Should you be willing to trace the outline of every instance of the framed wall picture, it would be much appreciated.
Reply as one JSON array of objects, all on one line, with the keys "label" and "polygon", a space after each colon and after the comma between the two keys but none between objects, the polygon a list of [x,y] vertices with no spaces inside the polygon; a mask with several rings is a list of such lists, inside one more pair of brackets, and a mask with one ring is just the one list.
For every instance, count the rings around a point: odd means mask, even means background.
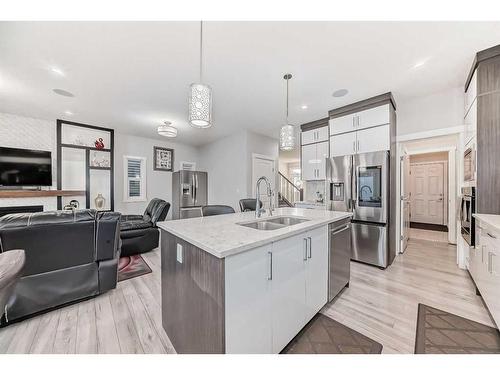
[{"label": "framed wall picture", "polygon": [[172,172],[174,163],[174,150],[172,149],[154,146],[154,150],[153,161],[154,159],[153,168],[154,170],[163,171],[168,171]]}]

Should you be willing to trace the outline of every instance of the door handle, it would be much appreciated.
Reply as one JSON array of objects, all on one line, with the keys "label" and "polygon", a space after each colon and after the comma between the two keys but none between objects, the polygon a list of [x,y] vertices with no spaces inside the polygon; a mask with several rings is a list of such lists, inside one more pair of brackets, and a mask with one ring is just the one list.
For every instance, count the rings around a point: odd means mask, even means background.
[{"label": "door handle", "polygon": [[303,260],[306,261],[307,261],[308,249],[307,250],[308,246],[308,238],[304,238],[303,241],[304,245],[304,249]]},{"label": "door handle", "polygon": [[306,238],[308,239],[309,246],[308,247],[308,252],[307,256],[309,259],[312,258],[312,241],[311,237]]},{"label": "door handle", "polygon": [[268,280],[272,280],[273,276],[273,255],[271,251],[268,251],[269,262],[268,275]]}]

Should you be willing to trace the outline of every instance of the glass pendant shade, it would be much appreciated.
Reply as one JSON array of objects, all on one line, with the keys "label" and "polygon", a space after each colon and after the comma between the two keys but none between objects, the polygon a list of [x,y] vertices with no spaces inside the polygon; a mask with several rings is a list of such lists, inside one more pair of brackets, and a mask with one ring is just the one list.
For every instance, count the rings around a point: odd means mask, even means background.
[{"label": "glass pendant shade", "polygon": [[170,122],[165,122],[165,124],[157,127],[158,134],[167,137],[176,137],[177,135],[177,128],[173,127]]},{"label": "glass pendant shade", "polygon": [[295,140],[294,127],[288,124],[281,127],[280,134],[280,148],[281,150],[286,151],[293,150],[295,146]]},{"label": "glass pendant shade", "polygon": [[199,83],[194,83],[190,85],[189,102],[189,122],[193,127],[200,128],[209,128],[212,124],[212,91],[210,86]]}]

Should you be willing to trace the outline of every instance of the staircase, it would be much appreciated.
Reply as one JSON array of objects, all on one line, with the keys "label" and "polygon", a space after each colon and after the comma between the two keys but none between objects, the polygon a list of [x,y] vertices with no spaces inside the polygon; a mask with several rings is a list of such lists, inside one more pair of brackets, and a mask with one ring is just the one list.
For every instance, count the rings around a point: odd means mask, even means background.
[{"label": "staircase", "polygon": [[303,201],[303,189],[302,189],[295,185],[286,177],[280,172],[278,172],[279,181],[278,198],[278,207],[294,207],[296,201]]}]

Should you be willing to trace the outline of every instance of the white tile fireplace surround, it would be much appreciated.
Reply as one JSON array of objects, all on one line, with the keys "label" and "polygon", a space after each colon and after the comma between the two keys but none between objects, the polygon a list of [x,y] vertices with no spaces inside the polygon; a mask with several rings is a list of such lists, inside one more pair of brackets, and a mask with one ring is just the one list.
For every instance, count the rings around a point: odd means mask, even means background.
[{"label": "white tile fireplace surround", "polygon": [[[53,183],[50,189],[56,189],[56,130],[54,122],[38,119],[4,113],[0,113],[0,146],[6,147],[21,148],[49,151],[52,153],[52,171]],[[45,211],[57,209],[57,198],[53,197],[41,197],[39,198],[0,198],[0,207],[27,206],[43,205]]]}]

